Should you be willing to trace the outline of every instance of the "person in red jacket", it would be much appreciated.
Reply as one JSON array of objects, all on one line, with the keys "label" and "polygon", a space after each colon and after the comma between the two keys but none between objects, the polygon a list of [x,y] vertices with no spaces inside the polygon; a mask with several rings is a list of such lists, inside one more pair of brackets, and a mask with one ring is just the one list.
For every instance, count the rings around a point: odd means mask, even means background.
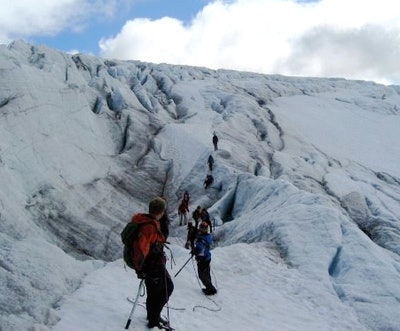
[{"label": "person in red jacket", "polygon": [[178,208],[179,221],[179,225],[187,225],[187,214],[189,211],[189,199],[190,199],[189,195],[187,191],[186,190],[183,198]]},{"label": "person in red jacket", "polygon": [[133,244],[134,251],[133,262],[138,278],[144,279],[147,292],[146,304],[148,325],[149,328],[158,327],[168,322],[161,318],[161,312],[173,291],[174,286],[170,276],[166,268],[166,257],[164,251],[164,246],[166,239],[161,231],[159,220],[164,216],[166,205],[165,200],[158,197],[151,200],[149,204],[149,214],[140,213],[136,214],[132,217],[132,221],[141,224],[137,239]]},{"label": "person in red jacket", "polygon": [[189,205],[190,197],[190,195],[188,191],[185,191],[183,195],[183,199],[182,200],[188,205]]}]

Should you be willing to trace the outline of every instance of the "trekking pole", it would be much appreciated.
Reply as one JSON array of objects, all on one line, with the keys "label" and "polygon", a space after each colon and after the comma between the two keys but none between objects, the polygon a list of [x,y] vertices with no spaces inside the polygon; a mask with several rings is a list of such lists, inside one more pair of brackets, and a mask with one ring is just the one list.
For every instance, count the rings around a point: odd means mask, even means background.
[{"label": "trekking pole", "polygon": [[175,278],[187,264],[192,258],[193,256],[192,254],[189,258],[179,270],[174,276]]},{"label": "trekking pole", "polygon": [[125,329],[128,329],[130,325],[133,314],[139,299],[140,291],[143,285],[144,280],[143,278],[140,282],[138,290],[135,301],[134,303],[128,319],[126,324]]}]

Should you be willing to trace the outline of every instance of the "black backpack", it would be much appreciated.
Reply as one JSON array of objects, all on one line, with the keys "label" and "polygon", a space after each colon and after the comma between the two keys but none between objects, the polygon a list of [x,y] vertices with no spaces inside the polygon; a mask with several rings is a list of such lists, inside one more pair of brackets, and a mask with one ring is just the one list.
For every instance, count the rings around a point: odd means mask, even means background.
[{"label": "black backpack", "polygon": [[150,220],[149,222],[145,222],[141,223],[131,222],[127,223],[124,229],[122,230],[121,234],[121,238],[123,245],[124,243],[123,252],[123,258],[126,265],[131,268],[134,269],[133,260],[134,253],[133,246],[134,241],[137,240],[140,229],[140,227],[144,224],[152,223]]}]

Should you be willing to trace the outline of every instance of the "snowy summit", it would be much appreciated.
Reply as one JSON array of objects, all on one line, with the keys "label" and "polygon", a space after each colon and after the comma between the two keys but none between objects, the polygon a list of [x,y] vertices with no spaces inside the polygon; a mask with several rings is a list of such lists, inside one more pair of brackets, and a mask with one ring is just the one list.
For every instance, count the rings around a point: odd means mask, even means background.
[{"label": "snowy summit", "polygon": [[[0,331],[107,331],[124,330],[139,284],[134,271],[124,268],[120,232],[135,212],[146,212],[149,200],[156,196],[166,197],[171,220],[168,257],[168,266],[175,288],[163,313],[176,330],[299,331],[367,331],[400,330],[400,87],[338,78],[300,78],[173,65],[111,60],[80,54],[72,55],[18,41],[0,47]],[[193,259],[174,277],[191,256],[185,246],[187,226],[179,226],[178,206],[185,190],[190,193],[189,216],[199,205],[209,210],[213,226],[212,277],[218,293],[212,297],[203,295]],[[147,330],[143,295],[139,297],[130,326],[130,330]],[[209,171],[207,161],[211,154],[214,160],[212,184],[205,190],[203,183]],[[212,139],[214,133],[219,137],[218,149],[214,150]]]}]

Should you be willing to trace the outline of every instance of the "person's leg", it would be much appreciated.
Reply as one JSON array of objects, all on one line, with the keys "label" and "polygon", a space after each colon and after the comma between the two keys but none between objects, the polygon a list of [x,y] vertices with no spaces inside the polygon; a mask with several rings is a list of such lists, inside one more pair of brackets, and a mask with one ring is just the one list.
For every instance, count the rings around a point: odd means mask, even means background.
[{"label": "person's leg", "polygon": [[157,274],[150,277],[146,277],[146,282],[147,295],[146,304],[147,312],[148,326],[151,327],[158,326],[160,319],[160,315],[163,308],[173,291],[174,287],[173,283],[170,276],[165,268]]},{"label": "person's leg", "polygon": [[206,289],[213,288],[215,287],[212,285],[210,273],[210,261],[198,261],[198,271],[199,277]]},{"label": "person's leg", "polygon": [[148,326],[151,327],[158,325],[158,322],[159,316],[157,312],[158,308],[157,309],[158,293],[158,288],[160,280],[154,277],[151,277],[147,276],[145,280],[146,290],[147,291],[146,306],[147,314]]}]

